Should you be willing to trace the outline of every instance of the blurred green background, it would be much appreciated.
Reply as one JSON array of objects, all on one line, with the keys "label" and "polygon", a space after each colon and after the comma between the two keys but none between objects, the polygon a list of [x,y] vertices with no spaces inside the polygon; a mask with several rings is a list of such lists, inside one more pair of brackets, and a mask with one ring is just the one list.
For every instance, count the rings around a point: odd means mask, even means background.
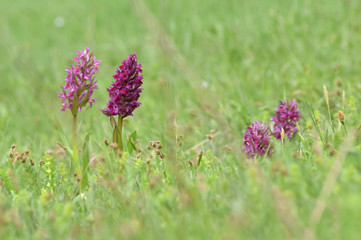
[{"label": "blurred green background", "polygon": [[[174,1],[170,0],[88,1],[0,0],[0,158],[6,160],[11,144],[16,143],[20,149],[30,148],[36,161],[59,141],[63,141],[59,133],[62,127],[69,140],[71,135],[71,115],[69,111],[61,112],[61,100],[56,96],[65,82],[65,71],[77,51],[88,46],[102,63],[96,76],[99,88],[94,94],[97,100],[91,109],[83,110],[80,115],[79,140],[91,131],[91,151],[97,153],[104,139],[110,139],[112,132],[108,118],[100,113],[108,100],[107,87],[112,83],[115,70],[128,55],[135,52],[143,66],[144,90],[139,100],[142,104],[125,123],[125,135],[137,130],[139,146],[144,148],[150,140],[161,140],[169,159],[183,158],[185,165],[191,158],[188,150],[203,141],[212,128],[219,136],[208,146],[212,151],[206,159],[223,159],[222,171],[200,170],[212,190],[206,197],[197,194],[199,206],[208,201],[199,214],[197,209],[174,210],[177,204],[169,203],[169,212],[155,193],[146,208],[152,210],[153,204],[160,208],[148,215],[163,224],[152,233],[155,239],[167,226],[169,237],[183,232],[178,225],[166,219],[182,216],[184,226],[193,221],[193,215],[198,222],[186,231],[190,239],[194,230],[199,238],[211,235],[208,231],[198,232],[204,226],[219,233],[215,239],[233,239],[240,223],[245,229],[237,233],[261,239],[269,235],[279,239],[285,236],[271,205],[267,205],[269,197],[264,199],[252,169],[238,174],[238,167],[243,134],[246,126],[256,120],[269,121],[280,100],[296,99],[300,104],[303,116],[300,124],[302,133],[312,125],[304,103],[312,104],[322,130],[327,136],[330,131],[323,93],[323,85],[327,86],[330,102],[331,116],[337,125],[337,110],[344,109],[348,127],[357,127],[360,123],[359,119],[361,59],[359,48],[361,40],[361,2],[357,0],[294,0],[251,1],[241,0],[190,0]],[[292,158],[294,151],[306,149],[299,137],[295,145],[286,145],[287,152],[279,155],[291,177],[272,177],[270,162],[265,163],[267,175],[274,185],[284,190],[284,195],[290,198],[305,225],[332,161],[327,149],[320,156],[314,148],[300,163]],[[359,197],[360,164],[356,163],[345,170],[353,177],[344,177],[337,189],[340,196],[333,199],[333,206],[326,210],[330,219],[322,220],[316,234],[322,238],[347,236],[355,239],[359,217],[353,209],[360,210]],[[313,129],[304,135],[311,143],[319,141]],[[137,207],[144,205],[141,198],[128,215],[139,214]],[[332,135],[333,147],[338,147],[340,140]],[[177,138],[181,134],[184,144],[180,151]],[[238,208],[242,216],[234,220],[232,215]],[[152,230],[153,225],[147,221],[142,226]],[[166,196],[173,196],[171,190],[165,187]],[[353,161],[361,155],[359,151],[353,154]],[[132,198],[138,189],[134,187],[130,190]],[[230,156],[224,153],[225,146],[230,152]],[[235,225],[223,223],[224,218]],[[264,231],[259,231],[259,226],[265,226]],[[221,230],[226,225],[229,232]],[[325,157],[326,163],[318,164]],[[221,181],[216,180],[219,173]],[[334,227],[329,231],[331,222]],[[207,207],[213,210],[210,214]]]}]

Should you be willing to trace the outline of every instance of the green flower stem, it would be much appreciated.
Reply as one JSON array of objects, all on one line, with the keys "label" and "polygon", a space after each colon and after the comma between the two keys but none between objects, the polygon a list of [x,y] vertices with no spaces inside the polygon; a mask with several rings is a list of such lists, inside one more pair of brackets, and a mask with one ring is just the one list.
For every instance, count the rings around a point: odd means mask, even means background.
[{"label": "green flower stem", "polygon": [[118,146],[120,153],[123,153],[123,149],[122,136],[122,131],[123,119],[119,113],[118,118]]},{"label": "green flower stem", "polygon": [[79,174],[81,174],[79,163],[78,157],[77,140],[77,115],[73,115],[72,135],[73,155],[73,159],[76,171]]}]

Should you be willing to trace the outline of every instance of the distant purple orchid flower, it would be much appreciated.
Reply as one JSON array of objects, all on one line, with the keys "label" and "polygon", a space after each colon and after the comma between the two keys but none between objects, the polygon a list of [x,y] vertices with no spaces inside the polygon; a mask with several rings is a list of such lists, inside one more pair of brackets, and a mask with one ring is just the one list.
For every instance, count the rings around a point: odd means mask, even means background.
[{"label": "distant purple orchid flower", "polygon": [[142,71],[142,65],[137,63],[137,58],[136,53],[129,55],[127,59],[122,61],[122,65],[117,68],[116,73],[113,77],[116,81],[111,84],[111,87],[107,90],[109,94],[110,100],[107,104],[107,108],[101,111],[107,116],[111,116],[120,115],[121,118],[124,118],[128,116],[133,116],[133,111],[142,104],[138,102],[138,100],[143,89],[139,88],[142,84],[143,75],[141,75]]},{"label": "distant purple orchid flower", "polygon": [[58,98],[62,98],[62,107],[61,111],[65,111],[66,108],[69,108],[75,117],[88,102],[91,108],[91,105],[97,99],[91,98],[93,91],[99,87],[96,84],[95,78],[93,77],[94,73],[98,72],[97,65],[100,65],[101,61],[97,60],[93,54],[94,53],[89,54],[89,47],[84,50],[77,51],[77,58],[71,59],[77,63],[75,67],[71,62],[71,68],[67,68],[66,71],[68,74],[65,79],[66,83],[62,88],[63,92],[58,94]]},{"label": "distant purple orchid flower", "polygon": [[300,111],[298,108],[298,105],[295,100],[291,100],[290,103],[289,103],[285,101],[280,103],[278,110],[277,108],[275,114],[270,120],[275,122],[273,128],[273,134],[277,139],[281,139],[282,138],[281,134],[283,129],[285,136],[286,136],[290,139],[292,139],[298,131],[296,124],[300,119],[301,116]]},{"label": "distant purple orchid flower", "polygon": [[270,146],[271,135],[270,134],[269,127],[264,124],[263,122],[257,122],[252,122],[251,126],[248,126],[244,135],[244,141],[243,146],[244,146],[243,150],[248,156],[253,158],[256,155],[265,155],[268,150],[268,155],[272,155],[272,152]]}]

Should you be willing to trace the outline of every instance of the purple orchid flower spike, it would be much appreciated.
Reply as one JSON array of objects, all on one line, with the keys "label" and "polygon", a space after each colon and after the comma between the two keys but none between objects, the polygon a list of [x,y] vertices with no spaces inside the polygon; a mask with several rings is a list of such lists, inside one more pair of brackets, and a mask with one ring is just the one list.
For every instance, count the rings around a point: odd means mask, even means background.
[{"label": "purple orchid flower spike", "polygon": [[[107,104],[107,108],[102,110],[103,114],[110,117],[110,121],[113,128],[113,142],[118,144],[120,152],[124,151],[123,150],[122,137],[122,131],[123,119],[129,116],[133,116],[133,111],[142,104],[138,100],[143,89],[139,87],[143,84],[142,80],[143,78],[141,66],[143,65],[137,63],[137,58],[136,53],[129,55],[127,59],[122,61],[122,65],[117,68],[116,73],[113,77],[116,81],[111,84],[111,87],[107,90],[109,94],[110,99]],[[116,121],[113,116],[118,116],[118,124]]]},{"label": "purple orchid flower spike", "polygon": [[[72,134],[72,142],[73,148],[72,155],[75,167],[75,170],[80,178],[80,180],[83,173],[80,167],[78,158],[77,137],[77,116],[79,111],[89,103],[90,108],[96,99],[92,98],[93,90],[99,88],[97,87],[94,75],[98,70],[97,66],[102,62],[96,59],[93,53],[89,54],[89,48],[84,49],[86,50],[77,51],[77,57],[71,60],[76,62],[75,66],[71,62],[71,68],[67,68],[66,71],[68,74],[65,79],[65,86],[62,87],[62,92],[58,93],[58,97],[62,99],[62,107],[61,111],[64,111],[68,108],[71,112],[73,117]],[[82,184],[82,191],[84,191],[84,187],[86,187],[86,184]]]},{"label": "purple orchid flower spike", "polygon": [[71,62],[71,68],[67,68],[66,71],[68,74],[65,79],[66,84],[62,88],[63,92],[58,93],[58,97],[62,99],[62,107],[61,111],[65,111],[65,109],[69,108],[75,117],[79,111],[80,112],[85,105],[89,102],[90,108],[96,99],[90,97],[92,96],[94,89],[98,89],[94,76],[93,76],[98,70],[97,66],[102,62],[98,60],[97,61],[93,53],[89,54],[89,48],[84,49],[86,50],[77,51],[77,57],[71,60],[77,62],[75,66]]},{"label": "purple orchid flower spike", "polygon": [[124,118],[128,116],[133,116],[133,111],[142,104],[138,102],[138,100],[143,89],[139,88],[142,84],[143,75],[141,75],[142,71],[142,65],[137,63],[137,58],[136,53],[129,55],[127,59],[122,62],[122,65],[117,68],[116,73],[113,77],[116,81],[111,84],[111,86],[108,90],[110,100],[107,104],[107,108],[101,111],[107,116],[111,116],[120,115],[121,118]]},{"label": "purple orchid flower spike", "polygon": [[271,119],[274,123],[273,130],[273,134],[277,139],[281,139],[282,137],[282,130],[284,133],[284,135],[291,139],[295,136],[298,131],[296,124],[300,119],[301,116],[300,111],[298,108],[298,105],[295,100],[291,100],[290,102],[280,102],[279,108],[277,109],[276,110],[275,114]]},{"label": "purple orchid flower spike", "polygon": [[248,156],[252,158],[256,155],[261,155],[259,156],[265,155],[268,151],[268,155],[271,156],[272,154],[270,143],[271,139],[271,135],[269,129],[268,125],[267,127],[263,122],[254,122],[251,124],[252,125],[247,127],[244,136],[243,150]]}]

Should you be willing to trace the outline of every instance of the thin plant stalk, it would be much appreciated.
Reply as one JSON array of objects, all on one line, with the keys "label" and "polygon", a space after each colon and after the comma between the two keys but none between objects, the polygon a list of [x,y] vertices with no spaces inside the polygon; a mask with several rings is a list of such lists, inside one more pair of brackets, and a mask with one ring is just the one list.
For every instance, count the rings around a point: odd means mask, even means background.
[{"label": "thin plant stalk", "polygon": [[322,136],[319,126],[319,125],[316,119],[312,105],[309,103],[304,104],[306,105],[308,111],[312,121],[319,136],[323,146],[325,147],[325,143]]},{"label": "thin plant stalk", "polygon": [[[73,115],[72,135],[72,140],[73,154],[73,158],[76,171],[80,170],[78,157],[77,140],[77,115]],[[78,173],[80,174],[81,172],[79,171]]]},{"label": "thin plant stalk", "polygon": [[332,116],[331,114],[329,101],[327,88],[325,87],[327,86],[323,85],[324,92],[324,96],[328,111],[329,118],[329,122],[332,129],[335,134],[335,131],[332,120]]},{"label": "thin plant stalk", "polygon": [[120,153],[123,153],[123,148],[122,137],[122,133],[123,119],[119,113],[118,118],[118,146]]}]

